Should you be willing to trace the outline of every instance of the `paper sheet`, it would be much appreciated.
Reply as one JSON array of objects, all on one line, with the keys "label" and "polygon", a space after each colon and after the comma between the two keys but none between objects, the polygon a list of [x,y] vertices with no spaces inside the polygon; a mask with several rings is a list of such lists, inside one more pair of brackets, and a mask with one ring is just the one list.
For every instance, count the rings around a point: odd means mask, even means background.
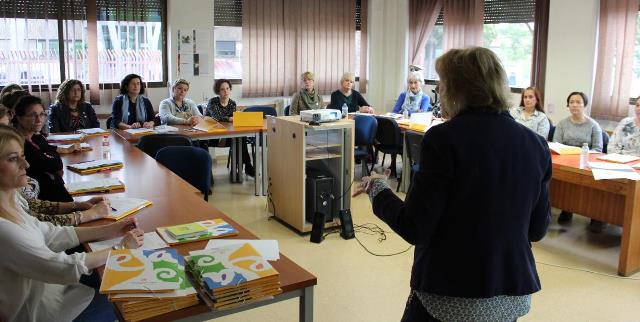
[{"label": "paper sheet", "polygon": [[[80,146],[81,150],[91,150],[92,148],[92,146],[90,144],[86,143],[80,143]],[[70,148],[73,144],[61,144],[56,146],[66,149]]]},{"label": "paper sheet", "polygon": [[74,134],[54,135],[49,135],[47,138],[48,141],[70,141],[81,140],[83,139],[85,135],[81,133],[79,134]]},{"label": "paper sheet", "polygon": [[640,158],[635,156],[629,155],[625,155],[613,153],[609,154],[598,157],[598,159],[606,161],[608,161],[620,163],[625,163],[637,160],[639,160]]},{"label": "paper sheet", "polygon": [[115,219],[120,217],[124,214],[131,211],[131,210],[136,209],[134,212],[145,207],[149,205],[149,201],[144,199],[137,198],[121,197],[113,197],[108,199],[111,207],[110,214],[108,215],[111,219]]},{"label": "paper sheet", "polygon": [[614,179],[627,179],[636,181],[640,180],[640,174],[634,172],[613,170],[601,169],[594,168],[592,171],[595,180]]},{"label": "paper sheet", "polygon": [[86,134],[93,134],[102,133],[106,133],[108,132],[100,128],[90,128],[88,129],[80,129],[77,131]]},{"label": "paper sheet", "polygon": [[[141,249],[146,250],[158,249],[163,248],[169,247],[160,237],[155,231],[144,233],[144,243]],[[118,237],[113,239],[88,243],[93,252],[99,251],[105,249],[109,249],[121,242],[122,237]]]},{"label": "paper sheet", "polygon": [[630,165],[617,163],[601,162],[588,162],[589,167],[593,169],[600,169],[609,170],[622,171],[635,172],[635,171]]},{"label": "paper sheet", "polygon": [[121,164],[124,162],[117,160],[98,159],[100,160],[95,160],[91,161],[78,163],[70,165],[68,166],[75,169],[80,170],[84,170],[109,166]]},{"label": "paper sheet", "polygon": [[279,259],[279,246],[277,240],[254,240],[232,239],[211,239],[207,244],[205,248],[206,249],[216,248],[247,243],[251,244],[262,256],[265,259],[274,261]]}]

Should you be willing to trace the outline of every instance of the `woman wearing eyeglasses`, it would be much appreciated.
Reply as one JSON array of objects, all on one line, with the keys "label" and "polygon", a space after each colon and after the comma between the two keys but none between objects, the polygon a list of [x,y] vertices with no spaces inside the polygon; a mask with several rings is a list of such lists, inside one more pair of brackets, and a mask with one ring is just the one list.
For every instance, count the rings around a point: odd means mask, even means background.
[{"label": "woman wearing eyeglasses", "polygon": [[13,120],[13,124],[17,131],[23,135],[25,139],[24,149],[25,157],[28,162],[31,166],[27,169],[27,175],[37,180],[40,186],[40,191],[38,198],[44,200],[65,202],[73,200],[64,186],[64,182],[62,178],[63,170],[63,165],[59,153],[69,153],[79,150],[79,144],[73,144],[70,149],[65,149],[48,144],[46,138],[39,132],[43,125],[47,117],[41,99],[34,96],[29,95],[20,98],[15,106],[15,116]]}]

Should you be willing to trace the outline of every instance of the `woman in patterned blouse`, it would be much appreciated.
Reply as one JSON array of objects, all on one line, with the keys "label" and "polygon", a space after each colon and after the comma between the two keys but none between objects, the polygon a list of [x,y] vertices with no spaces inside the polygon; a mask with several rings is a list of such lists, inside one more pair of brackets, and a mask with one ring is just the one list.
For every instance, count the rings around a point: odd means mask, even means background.
[{"label": "woman in patterned blouse", "polygon": [[99,128],[100,124],[97,118],[95,111],[90,103],[85,102],[85,89],[83,85],[79,80],[73,79],[68,79],[61,84],[57,92],[55,104],[50,107],[49,126],[50,133],[65,132],[72,132],[79,129],[94,128]]},{"label": "woman in patterned blouse", "polygon": [[[209,116],[220,122],[233,122],[233,114],[237,108],[236,102],[229,97],[232,89],[232,85],[230,81],[226,79],[218,79],[214,85],[214,93],[218,96],[209,100],[206,107],[205,116]],[[255,176],[255,170],[252,164],[251,158],[248,152],[246,141],[246,138],[242,138],[242,149],[243,161],[245,168],[245,173],[249,176]],[[219,142],[222,147],[228,147],[229,145],[227,140],[221,142],[218,140],[211,140],[211,146],[219,146]]]},{"label": "woman in patterned blouse", "polygon": [[636,98],[635,107],[635,116],[624,118],[617,126],[609,142],[607,152],[610,153],[616,153],[629,155],[640,156],[640,96]]}]

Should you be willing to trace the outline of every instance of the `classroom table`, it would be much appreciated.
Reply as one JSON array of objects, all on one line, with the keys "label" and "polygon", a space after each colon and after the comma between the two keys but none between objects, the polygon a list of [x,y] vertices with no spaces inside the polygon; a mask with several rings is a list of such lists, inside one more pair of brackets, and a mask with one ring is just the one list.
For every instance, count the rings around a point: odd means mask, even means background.
[{"label": "classroom table", "polygon": [[[579,169],[579,155],[552,155],[553,169],[553,174],[550,186],[551,206],[567,211],[622,227],[622,234],[618,267],[618,275],[628,276],[640,270],[640,182],[626,179],[610,180],[595,180],[590,169]],[[597,155],[590,154],[590,161],[597,161]]]},{"label": "classroom table", "polygon": [[[254,179],[256,196],[261,195],[266,196],[268,183],[267,172],[267,136],[264,134],[266,130],[266,121],[264,121],[262,127],[234,127],[232,123],[226,122],[219,122],[224,126],[226,131],[212,133],[190,129],[192,127],[185,125],[170,125],[180,130],[176,132],[167,132],[169,133],[185,135],[196,141],[201,140],[220,139],[227,138],[231,139],[231,182],[241,182],[242,158],[242,149],[238,148],[242,143],[241,137],[253,137],[255,141],[256,151],[254,158],[254,162],[255,174]],[[142,135],[133,135],[123,130],[118,129],[114,131],[119,136],[132,143],[137,143]]]},{"label": "classroom table", "polygon": [[[110,153],[110,159],[124,161],[123,169],[86,175],[81,175],[65,169],[63,178],[68,182],[93,180],[97,178],[118,177],[125,185],[125,191],[108,195],[142,198],[152,201],[152,206],[142,209],[135,215],[141,228],[146,232],[153,231],[157,227],[174,225],[215,218],[221,218],[235,227],[239,232],[238,239],[256,239],[257,237],[210,204],[204,201],[199,191],[121,137],[112,133]],[[300,321],[313,321],[313,290],[317,282],[317,278],[281,253],[280,259],[271,263],[280,274],[280,278],[282,293],[270,299],[253,303],[229,310],[212,310],[201,301],[198,305],[175,311],[150,319],[150,321],[164,321],[184,319],[189,320],[206,320],[293,298],[300,298],[299,313]],[[88,152],[76,152],[72,154],[63,154],[62,158],[65,165],[102,158],[101,143],[102,137],[90,137],[86,140],[94,149]],[[189,251],[203,249],[207,241],[201,241],[173,246],[182,255],[188,255]],[[100,220],[82,225],[90,226],[109,223],[109,220]]]}]

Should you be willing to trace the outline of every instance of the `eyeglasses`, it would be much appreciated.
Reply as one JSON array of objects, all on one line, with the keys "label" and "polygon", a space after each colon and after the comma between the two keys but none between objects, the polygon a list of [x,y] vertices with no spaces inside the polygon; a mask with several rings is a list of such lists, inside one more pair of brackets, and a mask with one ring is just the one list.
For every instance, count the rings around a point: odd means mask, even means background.
[{"label": "eyeglasses", "polygon": [[29,119],[35,119],[36,117],[43,118],[43,119],[47,117],[47,114],[43,112],[44,113],[36,114],[38,113],[33,113],[25,115],[22,117]]}]

